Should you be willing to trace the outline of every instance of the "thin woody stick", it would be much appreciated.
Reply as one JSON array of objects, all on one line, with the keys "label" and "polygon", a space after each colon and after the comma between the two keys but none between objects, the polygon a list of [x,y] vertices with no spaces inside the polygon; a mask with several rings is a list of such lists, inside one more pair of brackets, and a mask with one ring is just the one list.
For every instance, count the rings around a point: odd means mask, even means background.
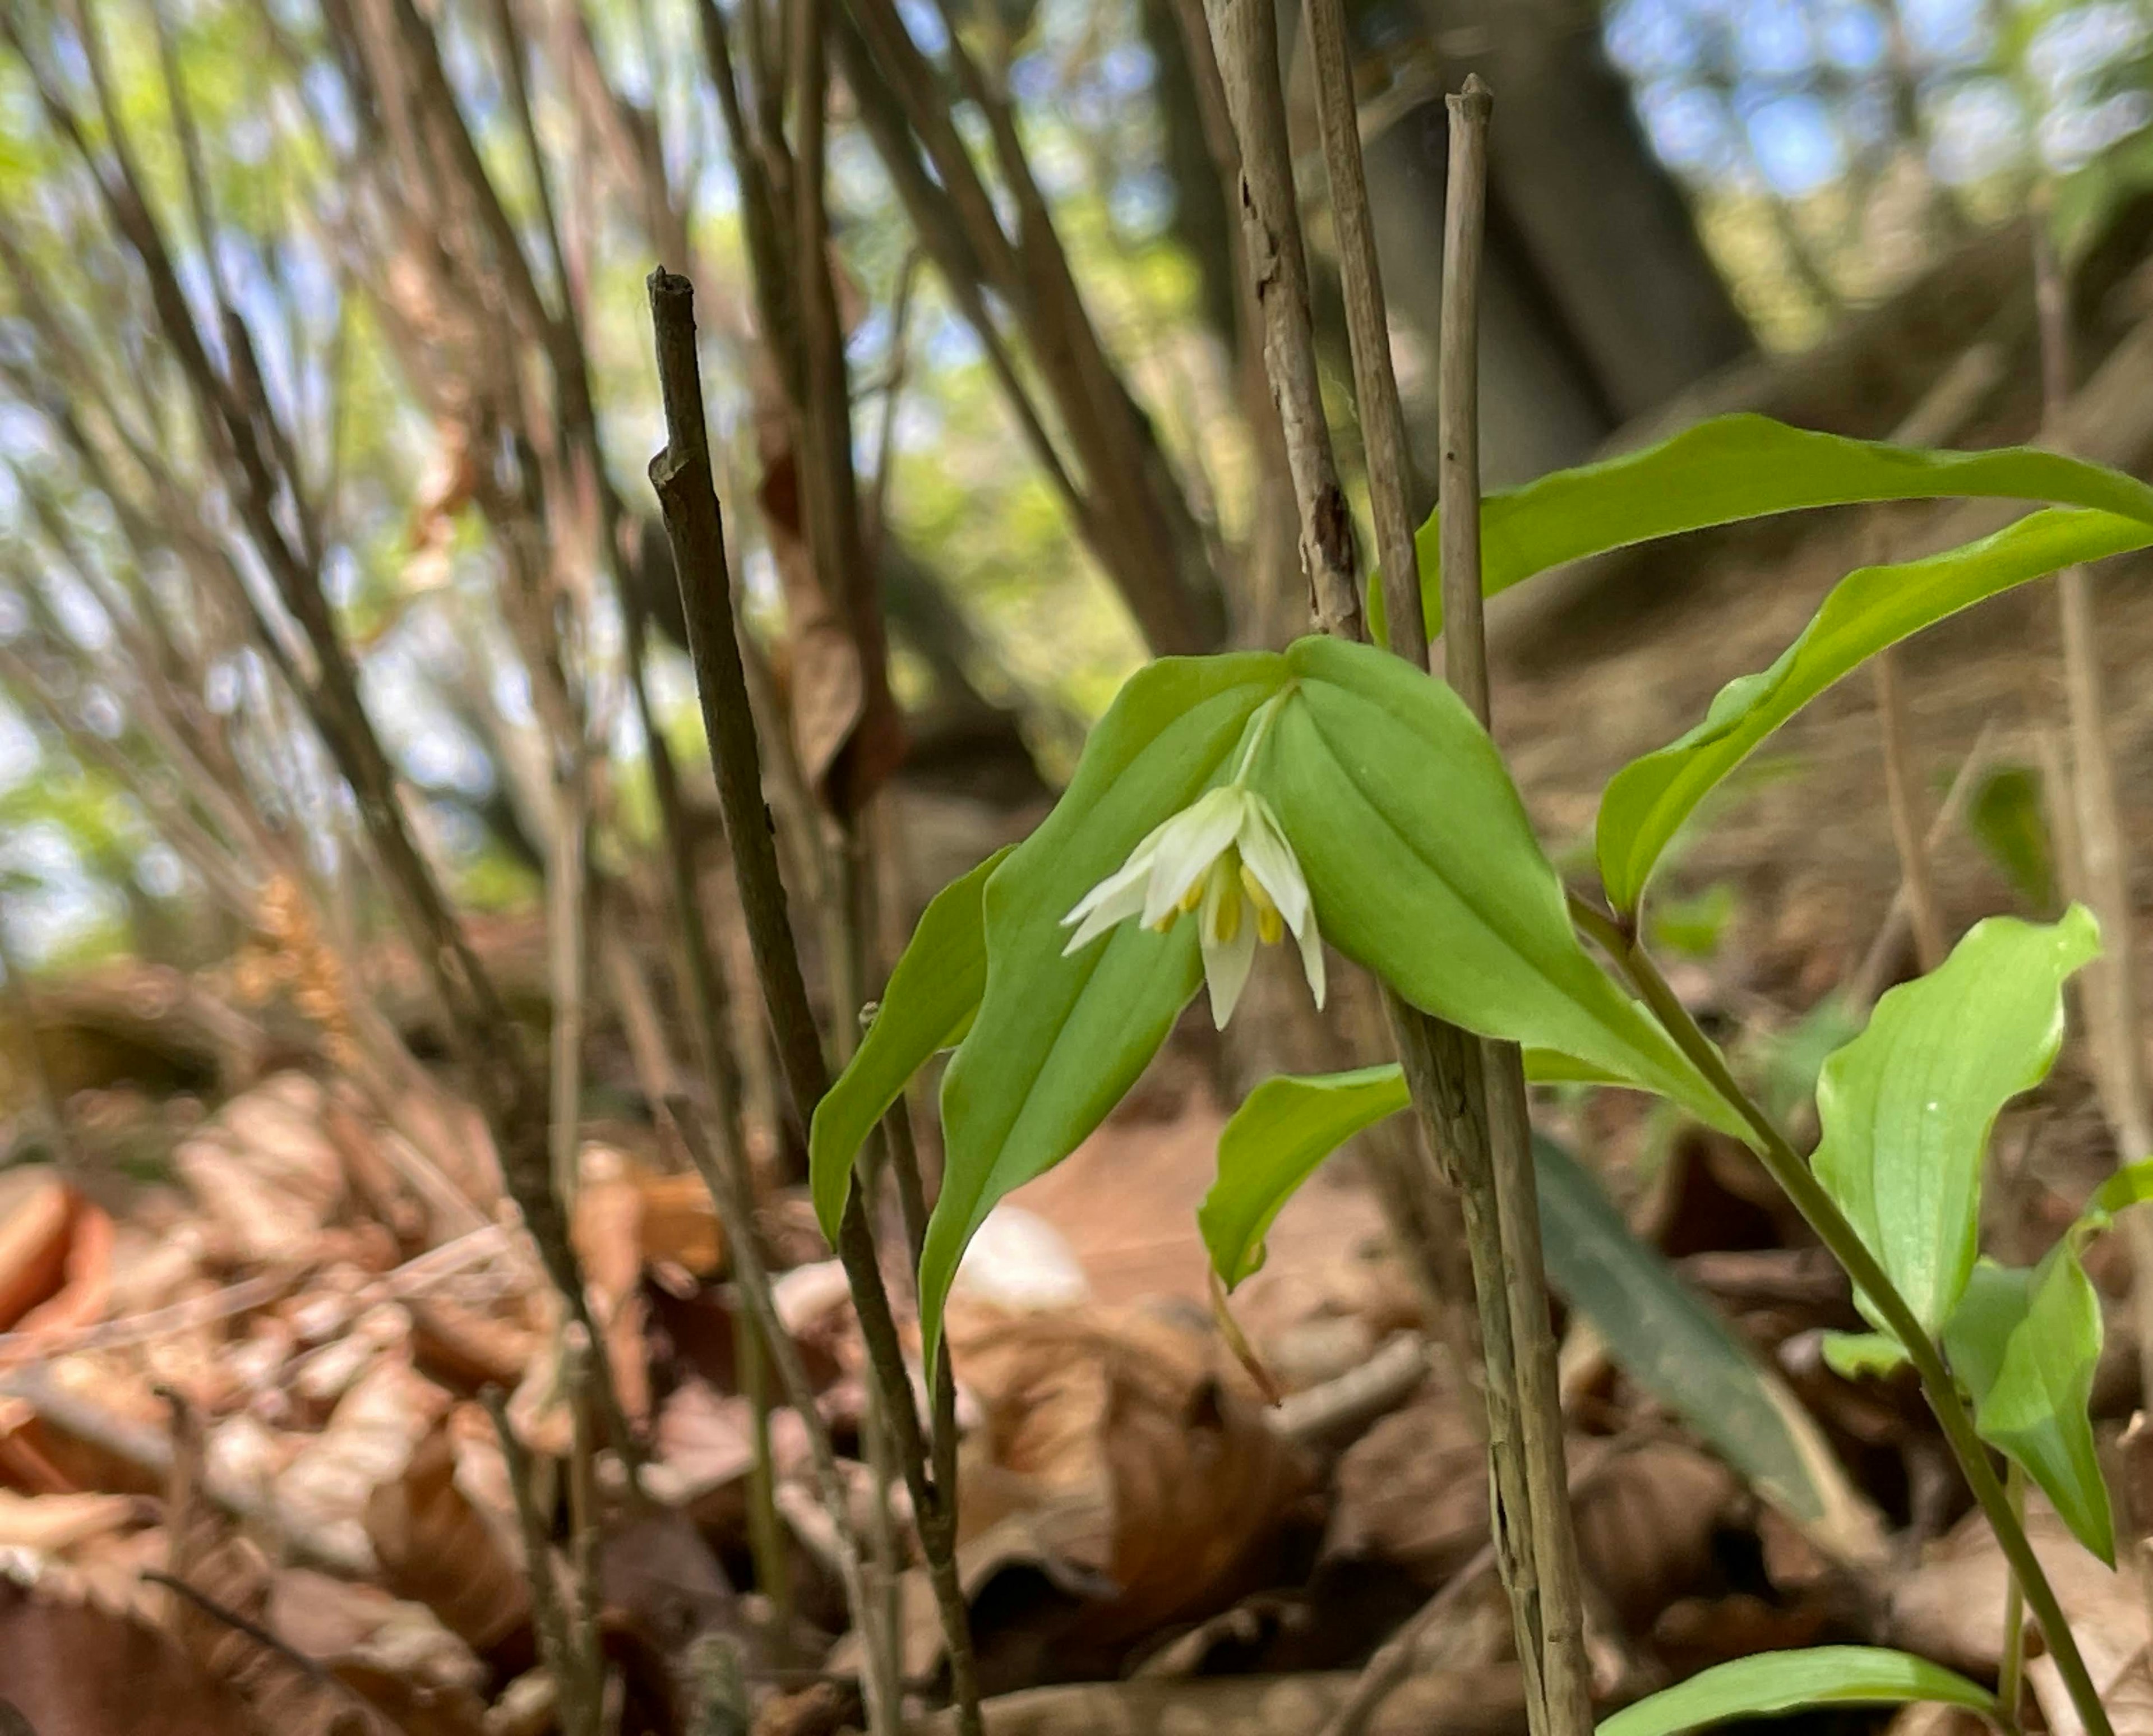
[{"label": "thin woody stick", "polygon": [[[1528,1529],[1537,1571],[1537,1640],[1541,1648],[1540,1729],[1547,1736],[1582,1736],[1593,1727],[1582,1591],[1567,1484],[1556,1357],[1542,1256],[1535,1175],[1521,1052],[1516,1043],[1482,1042],[1490,1174],[1496,1201],[1501,1259],[1493,1273],[1475,1265],[1476,1290],[1499,1283],[1505,1293],[1515,1345],[1516,1398],[1529,1502]],[[1484,726],[1491,715],[1481,587],[1478,429],[1478,289],[1484,232],[1489,93],[1475,74],[1448,102],[1450,144],[1439,356],[1442,570],[1446,674]],[[1465,1181],[1468,1203],[1479,1193],[1478,1177]],[[1499,1544],[1505,1517],[1499,1509],[1495,1517]]]},{"label": "thin woody stick", "polygon": [[[668,444],[651,461],[650,473],[672,544],[693,663],[737,884],[763,996],[798,1123],[806,1128],[828,1082],[827,1066],[802,974],[769,814],[761,793],[759,746],[734,619],[722,529],[711,471],[695,344],[692,285],[659,266],[649,282]],[[929,1453],[867,1218],[864,1187],[853,1188],[840,1228],[838,1246],[875,1379],[882,1387],[952,1661],[960,1729],[978,1728],[969,1617],[954,1559],[955,1490],[929,1474]],[[864,1602],[854,1605],[860,1619],[869,1619]]]}]

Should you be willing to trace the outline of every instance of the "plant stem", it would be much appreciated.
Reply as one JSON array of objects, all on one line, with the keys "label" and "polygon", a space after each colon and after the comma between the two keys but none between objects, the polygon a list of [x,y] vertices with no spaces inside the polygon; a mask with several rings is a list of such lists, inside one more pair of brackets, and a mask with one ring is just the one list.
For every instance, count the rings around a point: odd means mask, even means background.
[{"label": "plant stem", "polygon": [[2059,1603],[1936,1343],[1809,1165],[1732,1075],[1721,1055],[1682,1003],[1641,944],[1604,911],[1573,895],[1570,904],[1574,919],[1616,960],[1676,1044],[1750,1127],[1759,1159],[1907,1352],[1951,1449],[2031,1607],[2088,1736],[2115,1734]]},{"label": "plant stem", "polygon": [[[2006,1729],[2020,1729],[2025,1660],[2024,1594],[2018,1576],[2014,1571],[2008,1575],[2003,1638],[2003,1649],[1998,1695]],[[2026,1473],[2015,1459],[2007,1460],[2005,1489],[2012,1510],[2023,1525],[2025,1506]]]}]

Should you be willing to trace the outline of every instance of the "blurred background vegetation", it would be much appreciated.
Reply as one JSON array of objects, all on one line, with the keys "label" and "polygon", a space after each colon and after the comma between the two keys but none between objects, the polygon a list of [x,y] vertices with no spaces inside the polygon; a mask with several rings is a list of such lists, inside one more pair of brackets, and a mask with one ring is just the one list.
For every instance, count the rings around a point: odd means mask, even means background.
[{"label": "blurred background vegetation", "polygon": [[[696,276],[737,581],[782,691],[801,612],[784,577],[782,454],[757,330],[742,193],[710,53],[712,7],[660,0],[8,0],[0,111],[0,929],[13,964],[36,973],[128,953],[187,966],[224,955],[247,927],[272,842],[354,937],[378,923],[351,798],[294,695],[308,677],[222,455],[193,415],[175,316],[202,334],[213,373],[242,381],[281,471],[270,507],[319,576],[425,842],[461,903],[480,913],[532,910],[542,893],[550,771],[540,660],[558,659],[592,752],[611,765],[600,854],[647,846],[658,822],[623,671],[627,628],[598,544],[632,544],[547,437],[547,332],[501,284],[504,247],[585,357],[605,478],[630,522],[649,515],[642,465],[659,441],[642,282],[659,257]],[[1066,772],[1084,728],[1145,651],[1275,639],[1294,629],[1298,581],[1264,528],[1265,460],[1251,428],[1226,203],[1178,0],[902,0],[916,68],[839,42],[829,114],[827,217],[850,383],[852,457],[889,628],[889,683],[910,720],[910,782],[1021,805]],[[2047,196],[2068,245],[2086,248],[2153,174],[2153,8],[2134,0],[1372,0],[1357,9],[1362,94],[1402,373],[1418,440],[1430,439],[1443,88],[1485,64],[1500,101],[1489,319],[1489,480],[1501,484],[1581,458],[1706,384],[1823,343]],[[893,178],[893,92],[919,70],[1014,236],[1029,171],[1095,329],[1204,557],[1159,582],[1185,594],[1142,619],[1145,574],[1084,522],[1112,513],[1040,350],[1054,335],[988,259],[954,284],[935,199]],[[419,113],[425,81],[398,23],[422,33],[505,230]],[[692,778],[704,776],[684,654],[661,638],[649,664],[655,713]],[[724,0],[751,110],[788,64],[757,0]],[[1290,29],[1289,69],[1314,244],[1329,247],[1305,74]],[[160,306],[132,225],[152,227],[183,307]],[[1845,400],[1841,423],[1881,435],[1891,405]],[[1328,342],[1339,420],[1351,421],[1336,307]],[[863,95],[850,70],[871,63],[886,83]]]}]

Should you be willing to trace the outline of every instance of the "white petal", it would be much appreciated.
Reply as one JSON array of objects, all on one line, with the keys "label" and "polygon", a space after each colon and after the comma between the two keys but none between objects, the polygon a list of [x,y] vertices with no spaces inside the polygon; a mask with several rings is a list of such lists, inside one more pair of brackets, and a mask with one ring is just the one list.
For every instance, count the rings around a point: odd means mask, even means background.
[{"label": "white petal", "polygon": [[1316,1007],[1320,1010],[1325,1005],[1326,989],[1326,970],[1321,941],[1312,914],[1304,929],[1296,931],[1304,971]]},{"label": "white petal", "polygon": [[1124,866],[1094,886],[1061,921],[1066,926],[1082,922],[1103,909],[1112,906],[1120,910],[1121,914],[1109,919],[1113,921],[1142,909],[1144,884],[1153,868],[1149,857],[1132,857]]},{"label": "white petal", "polygon": [[1313,919],[1306,878],[1297,860],[1265,803],[1259,797],[1250,798],[1235,841],[1245,865],[1270,896],[1289,929],[1299,936]]},{"label": "white petal", "polygon": [[1229,785],[1207,792],[1170,821],[1159,839],[1142,919],[1148,926],[1157,923],[1176,906],[1207,868],[1233,841],[1240,825],[1246,792]]},{"label": "white petal", "polygon": [[1201,946],[1214,1027],[1223,1031],[1235,1009],[1249,976],[1259,943],[1253,917],[1244,918],[1232,940],[1216,944],[1210,938],[1208,923],[1202,931]]}]

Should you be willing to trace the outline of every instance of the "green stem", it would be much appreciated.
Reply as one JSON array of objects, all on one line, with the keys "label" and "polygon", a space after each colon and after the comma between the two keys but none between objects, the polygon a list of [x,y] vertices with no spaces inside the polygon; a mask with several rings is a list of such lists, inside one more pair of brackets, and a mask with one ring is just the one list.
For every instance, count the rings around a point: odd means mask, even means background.
[{"label": "green stem", "polygon": [[[2013,1732],[2022,1729],[2021,1715],[2025,1659],[2024,1595],[2015,1570],[2008,1577],[2003,1639],[2003,1647],[1998,1693],[2004,1728]],[[2026,1474],[2016,1460],[2007,1459],[2005,1492],[2013,1514],[2023,1525],[2025,1505]]]},{"label": "green stem", "polygon": [[1604,911],[1573,895],[1570,904],[1574,919],[1616,959],[1677,1045],[1752,1129],[1759,1156],[1770,1173],[1908,1353],[1943,1433],[2036,1619],[2088,1736],[2114,1736],[2113,1729],[2058,1600],[1937,1347],[1855,1229],[1804,1161],[1729,1072],[1723,1057],[1677,996],[1638,940]]}]

